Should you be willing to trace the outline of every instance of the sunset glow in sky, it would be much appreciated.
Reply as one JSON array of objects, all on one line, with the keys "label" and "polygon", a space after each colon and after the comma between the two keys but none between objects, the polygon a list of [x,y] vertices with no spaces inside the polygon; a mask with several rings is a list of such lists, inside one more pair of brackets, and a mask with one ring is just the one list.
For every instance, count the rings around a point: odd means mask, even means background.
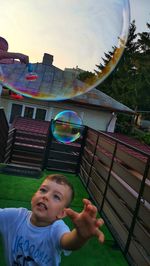
[{"label": "sunset glow in sky", "polygon": [[[83,58],[82,61],[89,60],[90,61],[96,52],[96,47],[104,50],[106,44],[110,43],[110,47],[105,50],[109,51],[112,46],[109,39],[107,39],[109,35],[111,39],[116,37],[120,30],[118,21],[115,22],[116,14],[120,12],[116,4],[118,4],[120,0],[114,0],[114,5],[111,6],[112,0],[106,0],[98,2],[98,0],[76,0],[76,5],[74,4],[74,0],[54,0],[8,0],[1,3],[1,14],[0,18],[1,32],[1,36],[7,39],[9,46],[9,51],[19,52],[29,55],[30,61],[33,62],[41,62],[45,52],[54,55],[54,65],[64,68],[65,67],[71,67],[71,58],[75,63],[74,45],[78,53],[79,58]],[[135,19],[137,27],[137,32],[147,31],[146,22],[150,22],[150,0],[130,0],[131,12],[131,21]],[[90,6],[93,12],[93,17],[86,21],[88,15],[84,17],[84,3]],[[112,24],[112,27],[116,30],[111,37],[110,33],[112,28],[107,27],[107,23]],[[89,31],[82,26],[81,17],[85,21]],[[97,10],[97,2],[101,4],[101,10]],[[108,28],[110,30],[109,34],[105,37],[105,32]],[[97,38],[94,32],[98,32],[97,36],[103,36],[103,39]],[[105,2],[109,2],[109,10],[106,6]],[[101,17],[105,18],[104,22],[100,21]],[[72,31],[69,31],[69,26],[72,25]],[[78,14],[78,20],[74,17]],[[76,64],[80,67],[80,62]],[[86,50],[82,48],[86,46]],[[67,14],[71,14],[68,17]]]}]

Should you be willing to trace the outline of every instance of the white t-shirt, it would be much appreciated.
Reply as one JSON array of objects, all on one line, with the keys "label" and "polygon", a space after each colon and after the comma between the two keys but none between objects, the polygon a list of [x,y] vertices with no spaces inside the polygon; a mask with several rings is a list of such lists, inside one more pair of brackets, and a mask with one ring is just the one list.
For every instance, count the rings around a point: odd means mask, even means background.
[{"label": "white t-shirt", "polygon": [[63,234],[70,231],[69,227],[61,220],[56,221],[52,224],[48,226],[44,227],[39,227],[32,225],[30,221],[31,211],[24,208],[6,208],[4,209],[0,209],[0,233],[2,234],[4,241],[6,259],[9,266],[59,266],[61,259],[61,252],[63,251],[65,255],[69,255],[71,251],[65,251],[61,249],[60,243],[60,239]]}]

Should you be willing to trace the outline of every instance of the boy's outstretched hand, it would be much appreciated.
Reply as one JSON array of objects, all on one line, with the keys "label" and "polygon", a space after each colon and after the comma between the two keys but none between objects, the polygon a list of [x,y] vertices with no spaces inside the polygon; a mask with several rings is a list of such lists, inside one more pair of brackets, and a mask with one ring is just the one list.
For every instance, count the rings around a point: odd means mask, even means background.
[{"label": "boy's outstretched hand", "polygon": [[103,219],[98,219],[96,218],[97,214],[97,208],[87,199],[83,199],[84,207],[83,211],[80,213],[78,213],[69,208],[65,209],[66,214],[72,221],[75,226],[75,228],[77,231],[78,236],[86,242],[87,240],[93,236],[96,236],[101,244],[102,243],[104,242],[104,236],[103,232],[99,229],[104,223]]}]

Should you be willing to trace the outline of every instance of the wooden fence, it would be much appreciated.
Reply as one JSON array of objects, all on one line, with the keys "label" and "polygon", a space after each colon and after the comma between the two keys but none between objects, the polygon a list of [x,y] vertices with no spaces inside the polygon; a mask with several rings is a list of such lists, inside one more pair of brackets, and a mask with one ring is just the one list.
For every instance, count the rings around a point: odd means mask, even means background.
[{"label": "wooden fence", "polygon": [[[92,198],[104,220],[122,250],[130,265],[142,266],[146,266],[150,265],[150,178],[150,154],[136,148],[130,145],[101,132],[98,132],[88,127],[84,127],[81,137],[78,141],[69,145],[57,142],[53,137],[50,132],[46,131],[44,140],[36,132],[36,135],[30,132],[21,131],[19,128],[9,132],[8,145],[6,151],[6,155],[8,163],[17,163],[31,166],[31,162],[38,165],[43,169],[72,172],[79,175],[91,198]],[[6,145],[8,129],[5,119],[1,119],[1,125],[0,130],[1,146],[0,144],[1,161],[3,161],[4,153],[3,143]],[[42,158],[41,155],[41,150],[38,145],[42,145]],[[32,126],[34,126],[34,121],[32,120]],[[2,110],[0,114],[4,115]]]},{"label": "wooden fence", "polygon": [[45,126],[43,120],[40,127],[40,121],[18,117],[15,122],[16,122],[16,127],[15,127],[9,131],[7,144],[5,156],[5,163],[20,165],[27,167],[36,167],[41,169],[54,170],[68,172],[73,173],[77,173],[79,169],[82,147],[84,143],[85,127],[81,126],[79,127],[80,135],[79,139],[75,141],[68,144],[57,141],[53,136],[51,129],[51,122],[47,122]]},{"label": "wooden fence", "polygon": [[86,141],[82,155],[80,166],[80,177],[91,197],[97,206],[99,211],[104,218],[107,224],[122,250],[128,261],[131,265],[146,266],[150,265],[150,154],[145,153],[105,134],[88,128]]},{"label": "wooden fence", "polygon": [[8,130],[9,128],[8,123],[6,119],[6,118],[3,108],[0,108],[0,162],[2,163],[4,160],[5,151],[7,143],[8,134]]},{"label": "wooden fence", "polygon": [[82,148],[84,145],[85,135],[86,131],[86,127],[82,126],[81,125],[79,129],[80,131],[80,137],[74,141],[68,144],[66,143],[62,143],[56,140],[53,136],[50,129],[49,134],[49,139],[48,144],[46,149],[44,165],[43,164],[43,169],[61,171],[73,173],[77,174],[79,172],[79,168],[82,150]]}]

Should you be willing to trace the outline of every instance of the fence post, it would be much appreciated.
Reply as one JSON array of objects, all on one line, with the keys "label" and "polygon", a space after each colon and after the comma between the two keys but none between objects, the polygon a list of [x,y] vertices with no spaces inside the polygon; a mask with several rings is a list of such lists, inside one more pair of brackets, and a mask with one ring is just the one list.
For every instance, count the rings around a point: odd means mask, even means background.
[{"label": "fence post", "polygon": [[117,146],[118,142],[116,140],[115,145],[112,158],[111,163],[109,170],[108,176],[107,179],[104,193],[102,203],[100,209],[100,213],[102,211],[105,199],[108,187],[110,178],[111,172],[113,166],[115,155],[116,154]]},{"label": "fence post", "polygon": [[43,171],[47,166],[48,160],[50,147],[52,142],[53,134],[52,136],[51,125],[52,119],[50,122],[47,138],[47,140],[45,152],[43,160],[42,169]]},{"label": "fence post", "polygon": [[8,159],[8,163],[11,163],[13,153],[15,140],[16,138],[16,131],[17,131],[14,127],[13,131],[13,135],[12,142],[10,150],[10,154]]},{"label": "fence post", "polygon": [[80,170],[80,166],[83,152],[87,136],[88,127],[86,126],[84,126],[84,128],[82,136],[83,138],[81,144],[79,156],[76,168],[75,174],[78,175],[78,174]]}]

